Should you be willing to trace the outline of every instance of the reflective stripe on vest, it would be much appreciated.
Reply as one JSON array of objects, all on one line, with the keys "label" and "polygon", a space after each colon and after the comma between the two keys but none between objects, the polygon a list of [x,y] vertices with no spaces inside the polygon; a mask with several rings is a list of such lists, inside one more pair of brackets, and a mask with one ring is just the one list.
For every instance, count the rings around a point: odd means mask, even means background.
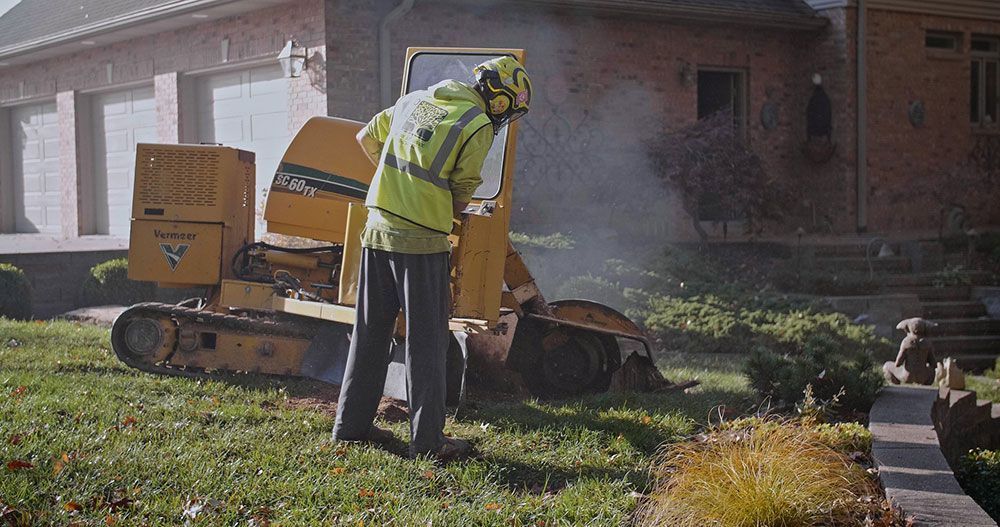
[{"label": "reflective stripe on vest", "polygon": [[[400,99],[394,108],[390,130],[379,166],[366,200],[366,205],[384,210],[421,226],[444,233],[450,233],[452,220],[452,198],[447,173],[449,160],[469,134],[463,134],[468,125],[478,119],[488,124],[488,118],[479,107],[464,101],[436,100],[429,91],[412,93]],[[443,133],[444,138],[433,151],[434,139]],[[433,130],[428,125],[427,114],[432,115]],[[422,114],[415,114],[422,103],[426,103]],[[403,154],[413,155],[417,159],[405,159]],[[478,126],[468,129],[474,133]],[[429,166],[421,166],[430,160]]]}]

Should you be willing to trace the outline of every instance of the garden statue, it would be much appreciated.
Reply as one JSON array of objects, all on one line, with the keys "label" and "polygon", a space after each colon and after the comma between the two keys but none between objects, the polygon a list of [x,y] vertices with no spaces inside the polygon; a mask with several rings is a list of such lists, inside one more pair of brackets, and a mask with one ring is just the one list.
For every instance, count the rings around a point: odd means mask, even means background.
[{"label": "garden statue", "polygon": [[958,367],[956,360],[949,357],[942,362],[938,362],[935,371],[935,376],[934,383],[940,387],[945,387],[956,390],[965,390],[965,378],[964,371]]},{"label": "garden statue", "polygon": [[895,361],[887,361],[883,366],[883,371],[886,381],[893,384],[909,383],[931,385],[935,378],[933,346],[927,337],[928,330],[938,324],[919,318],[910,318],[900,322],[896,327],[908,333],[901,343],[897,357]]}]

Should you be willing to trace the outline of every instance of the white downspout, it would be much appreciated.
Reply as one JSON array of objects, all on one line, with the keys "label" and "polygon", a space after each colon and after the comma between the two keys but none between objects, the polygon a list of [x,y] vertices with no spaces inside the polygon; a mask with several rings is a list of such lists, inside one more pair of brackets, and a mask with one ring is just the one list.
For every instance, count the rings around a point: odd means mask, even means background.
[{"label": "white downspout", "polygon": [[391,106],[395,101],[391,84],[391,55],[389,25],[405,15],[413,6],[415,0],[402,0],[395,8],[383,17],[379,24],[378,33],[380,99],[382,109]]},{"label": "white downspout", "polygon": [[856,61],[857,73],[857,192],[857,232],[866,232],[868,227],[868,210],[867,195],[869,190],[867,164],[867,63],[866,59],[867,37],[867,17],[866,0],[858,0],[857,41],[857,57]]}]

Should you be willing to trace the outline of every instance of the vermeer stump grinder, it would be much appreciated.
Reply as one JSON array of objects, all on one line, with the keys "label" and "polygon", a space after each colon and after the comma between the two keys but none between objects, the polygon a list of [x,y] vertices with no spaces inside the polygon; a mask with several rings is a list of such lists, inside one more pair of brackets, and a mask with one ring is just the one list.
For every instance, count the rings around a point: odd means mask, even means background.
[{"label": "vermeer stump grinder", "polygon": [[[255,240],[255,154],[219,145],[138,144],[129,254],[129,277],[167,287],[206,287],[206,296],[175,304],[143,303],[129,307],[115,322],[111,333],[114,352],[128,365],[147,372],[196,377],[213,377],[226,372],[308,377],[339,385],[343,377],[355,312],[360,256],[360,234],[368,213],[363,203],[375,170],[354,139],[363,122],[316,116],[304,125],[290,143],[271,182],[263,215],[268,233],[299,241],[295,248]],[[635,323],[612,308],[587,300],[546,301],[508,236],[514,173],[516,122],[498,135],[483,169],[483,183],[452,232],[452,336],[448,357],[448,404],[455,407],[466,390],[466,370],[470,380],[503,390],[520,381],[533,396],[548,398],[606,391],[623,364],[623,350],[634,350],[627,362],[656,388],[666,384],[653,365],[650,343]],[[444,78],[465,78],[476,63],[506,53],[524,61],[523,50],[409,48],[402,91],[422,89]],[[387,396],[405,399],[403,348],[405,324],[399,317],[385,390]]]}]

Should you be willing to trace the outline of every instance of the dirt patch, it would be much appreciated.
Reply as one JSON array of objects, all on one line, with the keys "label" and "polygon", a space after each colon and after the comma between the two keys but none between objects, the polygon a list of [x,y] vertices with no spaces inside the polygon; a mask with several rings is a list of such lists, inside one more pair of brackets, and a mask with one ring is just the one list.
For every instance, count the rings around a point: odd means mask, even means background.
[{"label": "dirt patch", "polygon": [[[289,397],[285,403],[287,407],[295,409],[307,409],[320,412],[335,418],[340,390],[338,386],[323,385],[308,393]],[[385,422],[392,423],[408,421],[409,417],[406,401],[386,397],[381,397],[376,417]]]}]

